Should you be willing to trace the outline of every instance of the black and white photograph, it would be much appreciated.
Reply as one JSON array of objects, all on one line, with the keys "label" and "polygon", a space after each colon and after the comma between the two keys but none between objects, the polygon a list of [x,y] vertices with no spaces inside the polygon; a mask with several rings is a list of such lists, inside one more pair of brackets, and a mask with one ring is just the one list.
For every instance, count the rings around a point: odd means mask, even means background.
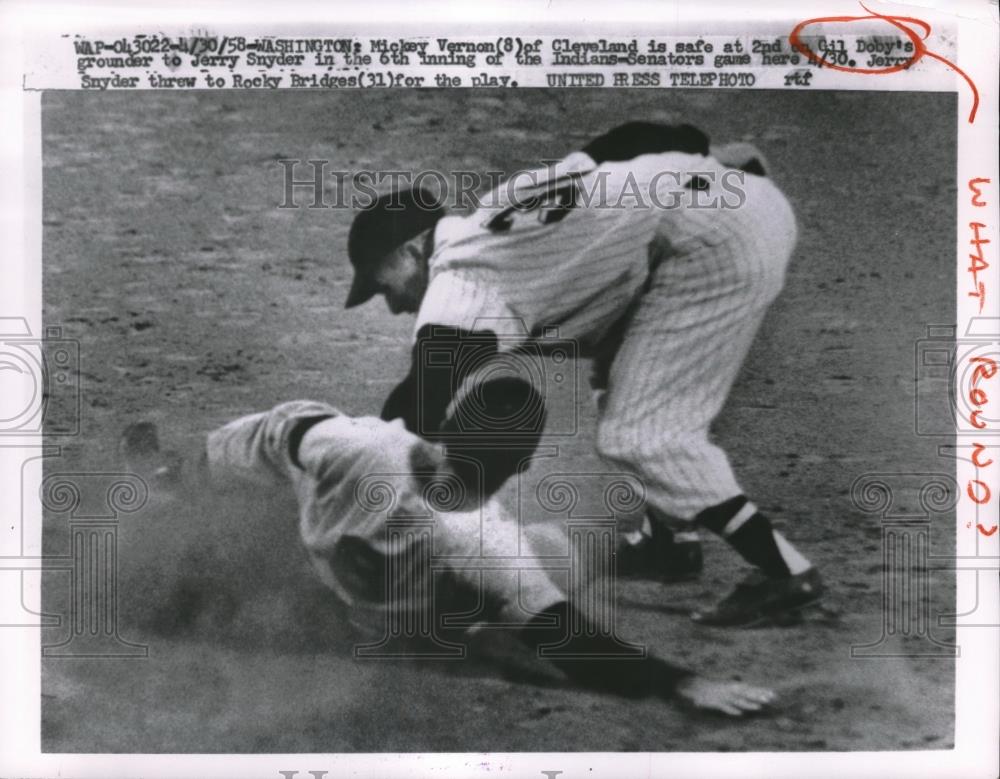
[{"label": "black and white photograph", "polygon": [[[55,473],[102,468],[149,497],[117,527],[117,633],[107,639],[148,646],[149,658],[128,662],[70,658],[73,640],[43,662],[43,745],[55,751],[213,752],[851,750],[947,748],[953,731],[954,634],[936,618],[953,610],[953,573],[932,563],[952,553],[954,482],[933,443],[913,428],[914,351],[930,327],[954,320],[954,271],[940,260],[955,242],[955,96],[946,94],[824,93],[816,95],[534,90],[333,95],[46,95],[43,104],[45,319],[79,342],[83,421],[79,441],[48,465],[45,538],[53,553],[71,553],[70,518]],[[882,517],[890,494],[926,520],[889,537]],[[472,203],[451,203],[461,171],[501,180]],[[66,576],[51,575],[44,611],[71,592]],[[891,596],[908,598],[910,613],[885,610]],[[887,542],[899,545],[896,571],[886,571]],[[906,154],[884,140],[904,137]]]},{"label": "black and white photograph", "polygon": [[[831,11],[774,37],[759,24],[740,38],[652,35],[478,36],[292,34],[239,38],[196,27],[190,38],[62,35],[81,87],[51,88],[57,77],[41,71],[24,132],[39,161],[23,245],[38,252],[38,317],[4,303],[0,374],[8,399],[30,395],[33,406],[4,401],[0,438],[11,519],[0,573],[13,592],[0,623],[17,641],[30,631],[38,751],[73,773],[76,760],[129,758],[114,775],[198,775],[198,765],[157,760],[284,756],[255,772],[216,762],[202,776],[377,776],[383,769],[338,760],[396,755],[382,776],[425,776],[435,758],[453,775],[615,776],[616,767],[585,756],[621,757],[620,770],[652,776],[740,775],[722,752],[784,761],[801,776],[867,776],[866,754],[945,760],[961,746],[970,660],[989,657],[996,644],[996,434],[988,403],[996,388],[996,149],[972,166],[960,141],[973,123],[995,128],[996,88],[963,71],[940,24],[845,4],[843,11],[892,33],[862,37]],[[989,776],[989,764],[969,760],[953,776]],[[544,84],[522,75],[536,60],[549,69]],[[528,769],[502,763],[500,755],[537,756]],[[836,77],[837,88],[813,88],[810,80]]]}]

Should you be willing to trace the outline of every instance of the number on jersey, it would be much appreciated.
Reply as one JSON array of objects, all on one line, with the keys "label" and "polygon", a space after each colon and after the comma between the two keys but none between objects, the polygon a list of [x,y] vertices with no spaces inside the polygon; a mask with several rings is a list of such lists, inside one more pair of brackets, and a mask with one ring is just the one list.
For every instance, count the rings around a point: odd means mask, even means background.
[{"label": "number on jersey", "polygon": [[578,182],[581,174],[571,174],[569,177],[553,182],[544,189],[531,194],[525,191],[516,192],[517,203],[505,208],[485,222],[484,226],[493,233],[509,232],[517,222],[526,219],[545,225],[553,225],[562,221],[579,203]]}]

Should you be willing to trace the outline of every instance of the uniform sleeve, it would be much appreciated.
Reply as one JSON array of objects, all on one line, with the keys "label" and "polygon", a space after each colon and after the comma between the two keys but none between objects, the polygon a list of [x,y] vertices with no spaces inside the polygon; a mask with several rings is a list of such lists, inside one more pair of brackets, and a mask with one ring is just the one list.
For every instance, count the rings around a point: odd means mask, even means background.
[{"label": "uniform sleeve", "polygon": [[492,279],[493,272],[485,269],[447,270],[438,272],[430,282],[417,315],[414,331],[414,339],[426,326],[438,326],[451,327],[472,332],[491,331],[503,340],[515,342],[520,334],[527,337],[532,325],[521,318],[501,299],[497,290],[502,286]]}]

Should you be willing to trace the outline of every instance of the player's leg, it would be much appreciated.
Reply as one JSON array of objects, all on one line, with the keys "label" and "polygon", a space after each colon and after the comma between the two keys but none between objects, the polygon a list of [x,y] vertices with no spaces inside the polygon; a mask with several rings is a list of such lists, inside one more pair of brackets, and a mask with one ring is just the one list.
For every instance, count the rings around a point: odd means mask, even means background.
[{"label": "player's leg", "polygon": [[651,503],[646,509],[640,528],[620,534],[616,557],[616,572],[620,578],[656,579],[666,583],[673,583],[693,580],[699,577],[704,567],[702,545],[697,527],[690,522],[676,519],[665,514]]},{"label": "player's leg", "polygon": [[604,457],[637,470],[645,478],[650,501],[669,516],[691,520],[722,535],[758,572],[717,606],[693,616],[709,624],[740,624],[755,621],[765,613],[795,607],[818,597],[822,586],[810,564],[743,495],[725,453],[709,439],[709,426],[722,406],[769,305],[781,288],[785,265],[794,241],[794,220],[781,195],[766,181],[748,177],[755,208],[715,213],[715,240],[661,262],[634,316],[610,372],[608,396],[598,428],[598,449]]},{"label": "player's leg", "polygon": [[[406,431],[402,425],[368,418],[356,420],[342,417],[312,424],[303,436],[295,456],[307,473],[312,495],[299,493],[303,509],[302,536],[326,582],[352,599],[353,606],[384,622],[386,608],[446,610],[454,600],[453,587],[483,597],[488,617],[515,630],[519,639],[531,649],[562,642],[572,624],[580,635],[573,648],[584,657],[546,659],[578,684],[621,694],[677,697],[695,707],[735,715],[759,710],[774,698],[769,690],[707,679],[655,657],[617,659],[612,656],[621,645],[599,634],[543,571],[530,538],[520,537],[522,528],[497,500],[462,500],[463,487],[445,461],[443,451]],[[389,537],[384,520],[389,516],[425,517],[432,521],[430,536],[415,534],[403,549]],[[392,601],[385,595],[407,589],[430,603]],[[432,557],[446,574],[445,587],[434,587]],[[489,576],[497,566],[508,568],[507,575]],[[350,556],[345,555],[345,538],[351,539]],[[384,599],[382,605],[372,602],[379,592]]]},{"label": "player's leg", "polygon": [[[678,700],[696,709],[736,716],[761,711],[777,697],[772,690],[737,682],[710,679],[650,654],[640,658],[614,656],[621,651],[621,645],[590,626],[571,602],[562,601],[552,605],[520,633],[520,639],[537,653],[542,647],[560,644],[566,640],[566,624],[578,623],[582,631],[573,641],[574,656],[550,656],[549,660],[575,682],[587,688],[637,698],[652,696]],[[553,618],[558,623],[556,628],[548,624]]]},{"label": "player's leg", "polygon": [[[399,548],[385,531],[385,520],[394,509],[401,515],[434,518],[432,553],[449,562],[452,582],[471,588],[480,584],[478,570],[484,561],[509,559],[513,540],[529,569],[516,578],[484,579],[491,611],[508,624],[519,621],[518,638],[533,649],[562,641],[571,623],[580,629],[586,657],[550,661],[580,685],[626,694],[676,696],[695,707],[735,715],[759,710],[774,697],[770,691],[736,683],[708,680],[653,656],[625,662],[607,658],[609,647],[554,584],[538,570],[537,557],[529,541],[516,538],[521,527],[493,500],[481,511],[440,512],[425,502],[435,486],[429,479],[452,476],[441,469],[442,451],[406,431],[401,425],[372,418],[349,418],[328,405],[296,400],[262,413],[239,418],[209,434],[201,462],[208,475],[197,476],[207,487],[234,480],[292,482],[298,495],[301,537],[321,579],[364,621],[385,610],[389,568],[407,577],[433,575],[430,566],[412,566],[413,548]],[[151,441],[147,431],[125,435],[122,448],[135,459],[136,440]],[[418,582],[413,591],[427,597],[434,591],[430,581]],[[524,620],[525,611],[538,616]],[[547,623],[555,616],[555,628]]]},{"label": "player's leg", "polygon": [[[491,498],[480,509],[436,514],[434,550],[450,566],[451,582],[483,596],[476,599],[490,603],[487,613],[496,624],[513,627],[520,642],[582,687],[632,697],[654,696],[677,699],[693,707],[735,716],[758,711],[774,700],[774,693],[767,689],[727,681],[711,680],[647,652],[645,656],[625,655],[620,640],[601,631],[584,609],[555,586],[545,573],[530,536],[499,502]],[[562,647],[563,653],[543,653],[543,648]],[[504,566],[504,571],[488,570]]]},{"label": "player's leg", "polygon": [[[640,528],[618,533],[616,557],[616,574],[622,578],[651,578],[667,582],[680,582],[697,578],[703,570],[703,558],[701,541],[696,527],[691,522],[675,519],[651,504],[647,504]],[[593,352],[590,377],[592,395],[598,412],[603,415],[606,407],[608,382],[611,366],[623,343],[625,334],[638,307],[638,300],[619,319],[604,336]]]}]

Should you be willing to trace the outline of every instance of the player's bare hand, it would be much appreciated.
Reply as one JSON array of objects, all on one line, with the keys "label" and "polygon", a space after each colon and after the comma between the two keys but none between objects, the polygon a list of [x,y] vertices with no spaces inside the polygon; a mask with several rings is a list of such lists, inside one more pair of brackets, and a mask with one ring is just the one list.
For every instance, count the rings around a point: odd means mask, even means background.
[{"label": "player's bare hand", "polygon": [[744,683],[712,680],[694,676],[682,681],[676,689],[677,695],[685,702],[696,709],[715,712],[737,717],[761,711],[775,700],[776,696],[772,690],[752,686]]}]

